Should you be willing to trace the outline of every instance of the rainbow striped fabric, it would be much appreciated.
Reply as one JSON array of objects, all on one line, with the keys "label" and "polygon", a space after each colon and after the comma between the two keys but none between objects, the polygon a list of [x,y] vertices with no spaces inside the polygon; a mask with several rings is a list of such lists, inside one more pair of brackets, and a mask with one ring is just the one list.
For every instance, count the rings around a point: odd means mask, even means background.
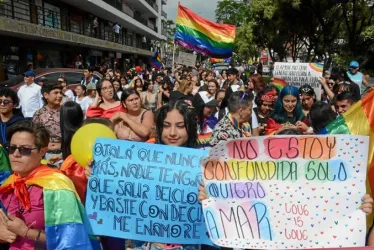
[{"label": "rainbow striped fabric", "polygon": [[278,78],[274,77],[273,80],[273,85],[274,85],[280,90],[284,89],[282,88],[284,87],[288,85],[288,84],[285,80]]},{"label": "rainbow striped fabric", "polygon": [[374,191],[374,158],[373,160],[374,152],[374,91],[371,91],[368,95],[358,102],[347,111],[336,119],[320,132],[320,134],[343,134],[360,135],[369,136],[370,140],[368,160],[368,178],[370,186],[372,191]]},{"label": "rainbow striped fabric", "polygon": [[157,68],[155,69],[160,69],[162,66],[161,57],[158,51],[158,48],[156,48],[155,52],[154,52],[151,60],[153,67]]},{"label": "rainbow striped fabric", "polygon": [[[95,238],[90,239],[87,228],[85,226],[85,215],[84,208],[80,201],[73,184],[72,181],[58,170],[41,166],[36,175],[25,182],[26,185],[36,185],[43,188],[45,225],[46,224],[45,230],[47,241],[47,249],[55,250],[64,249],[76,249],[83,250],[100,249],[99,243],[97,242]],[[13,186],[17,177],[13,174],[5,181],[2,187]]]},{"label": "rainbow striped fabric", "polygon": [[0,184],[1,184],[12,174],[10,165],[8,157],[8,154],[5,149],[1,146],[0,147]]},{"label": "rainbow striped fabric", "polygon": [[235,38],[236,27],[234,25],[218,24],[205,19],[199,16],[187,8],[179,4],[178,9],[178,13],[176,23],[175,42],[181,46],[188,49],[193,50],[204,55],[216,58],[228,58],[232,56],[233,45]]}]

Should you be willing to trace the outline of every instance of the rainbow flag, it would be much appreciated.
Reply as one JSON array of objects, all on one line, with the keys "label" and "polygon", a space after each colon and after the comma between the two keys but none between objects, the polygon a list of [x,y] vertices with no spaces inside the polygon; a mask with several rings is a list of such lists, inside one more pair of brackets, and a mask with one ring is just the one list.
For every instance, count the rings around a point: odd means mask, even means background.
[{"label": "rainbow flag", "polygon": [[161,57],[158,51],[158,48],[156,48],[155,52],[154,52],[151,60],[153,67],[157,68],[155,69],[160,69],[162,67],[161,58]]},{"label": "rainbow flag", "polygon": [[355,104],[346,112],[341,115],[322,130],[319,134],[343,134],[360,135],[369,136],[370,140],[368,160],[368,178],[370,186],[372,191],[374,191],[374,158],[373,160],[374,152],[374,91],[372,91],[360,101]]},{"label": "rainbow flag", "polygon": [[181,46],[188,49],[193,50],[204,55],[216,58],[228,58],[232,56],[233,45],[235,38],[236,27],[234,25],[218,24],[205,19],[199,16],[187,8],[179,4],[178,7],[178,13],[176,23],[175,42]]},{"label": "rainbow flag", "polygon": [[278,78],[274,77],[273,80],[273,85],[274,85],[280,90],[284,89],[282,88],[284,87],[288,85],[288,84],[285,80]]},{"label": "rainbow flag", "polygon": [[0,147],[0,184],[1,184],[12,174],[10,165],[8,157],[8,154],[5,149],[1,146]]},{"label": "rainbow flag", "polygon": [[[98,243],[94,237],[91,238],[88,233],[88,229],[85,225],[85,211],[77,193],[71,180],[58,170],[45,166],[39,166],[34,176],[25,181],[26,186],[35,185],[43,188],[45,227],[47,241],[46,245],[48,250],[76,249],[83,250],[100,249]],[[4,182],[0,189],[4,191],[14,188],[14,184],[18,177],[14,173]]]}]

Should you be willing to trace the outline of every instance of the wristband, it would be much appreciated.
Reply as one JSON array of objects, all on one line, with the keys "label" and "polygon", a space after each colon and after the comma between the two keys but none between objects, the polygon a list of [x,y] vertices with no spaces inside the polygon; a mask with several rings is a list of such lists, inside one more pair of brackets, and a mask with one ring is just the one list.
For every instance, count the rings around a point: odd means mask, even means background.
[{"label": "wristband", "polygon": [[39,240],[41,234],[41,230],[38,230],[38,234],[34,241],[35,241],[35,242]]},{"label": "wristband", "polygon": [[34,222],[33,222],[28,226],[26,231],[22,237],[25,238],[26,238],[28,233],[31,228],[36,222],[35,220]]}]

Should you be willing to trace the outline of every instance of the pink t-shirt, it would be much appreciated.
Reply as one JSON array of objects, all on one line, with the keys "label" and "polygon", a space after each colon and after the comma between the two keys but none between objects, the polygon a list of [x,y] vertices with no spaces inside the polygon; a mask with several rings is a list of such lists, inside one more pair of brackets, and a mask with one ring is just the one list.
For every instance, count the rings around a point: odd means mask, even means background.
[{"label": "pink t-shirt", "polygon": [[[35,222],[30,228],[35,229],[45,230],[44,207],[43,193],[43,189],[37,186],[29,186],[28,189],[30,196],[31,209],[27,212],[24,211],[22,206],[16,197],[12,192],[0,193],[0,199],[6,209],[8,213],[12,214],[22,219],[26,224],[28,226]],[[29,240],[21,237],[17,237],[17,239],[14,243],[10,244],[10,250],[33,250],[35,243],[33,240]]]}]

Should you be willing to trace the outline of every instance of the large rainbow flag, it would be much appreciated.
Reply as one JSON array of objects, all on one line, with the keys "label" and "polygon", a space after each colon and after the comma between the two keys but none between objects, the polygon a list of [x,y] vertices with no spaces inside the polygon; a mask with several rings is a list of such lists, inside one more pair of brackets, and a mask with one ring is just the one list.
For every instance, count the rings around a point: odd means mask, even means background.
[{"label": "large rainbow flag", "polygon": [[[43,188],[45,227],[47,241],[46,245],[48,250],[76,249],[83,250],[100,249],[99,244],[94,237],[89,236],[90,229],[85,224],[85,212],[82,204],[71,180],[58,170],[45,166],[39,166],[31,175],[33,176],[23,181],[27,186],[35,185]],[[13,191],[15,182],[19,182],[21,178],[14,173],[6,180],[0,188],[0,192]]]},{"label": "large rainbow flag", "polygon": [[175,42],[181,46],[188,49],[193,50],[204,55],[216,58],[228,58],[232,56],[233,45],[235,38],[236,27],[232,25],[214,23],[199,16],[187,8],[179,4],[178,7],[178,13],[176,23]]},{"label": "large rainbow flag", "polygon": [[370,140],[368,160],[368,178],[370,186],[372,193],[374,190],[374,128],[374,91],[372,91],[360,101],[355,104],[346,112],[341,115],[322,130],[319,134],[343,134],[360,135],[369,136]]}]

